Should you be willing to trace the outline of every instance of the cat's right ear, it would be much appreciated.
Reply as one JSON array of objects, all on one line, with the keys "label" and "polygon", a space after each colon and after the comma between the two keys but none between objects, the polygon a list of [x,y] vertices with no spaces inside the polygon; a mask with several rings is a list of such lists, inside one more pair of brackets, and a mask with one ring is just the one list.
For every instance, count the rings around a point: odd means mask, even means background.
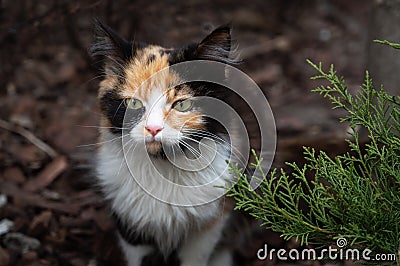
[{"label": "cat's right ear", "polygon": [[113,75],[121,76],[124,72],[124,67],[129,60],[133,57],[136,49],[134,44],[127,41],[116,33],[116,32],[104,23],[98,19],[95,19],[95,25],[96,39],[90,49],[90,53],[96,62],[101,62],[105,70],[106,74]]}]

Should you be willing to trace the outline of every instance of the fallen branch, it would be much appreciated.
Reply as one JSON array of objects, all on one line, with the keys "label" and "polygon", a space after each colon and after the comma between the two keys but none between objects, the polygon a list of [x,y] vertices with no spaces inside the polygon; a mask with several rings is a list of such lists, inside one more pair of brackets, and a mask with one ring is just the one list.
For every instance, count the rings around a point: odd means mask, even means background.
[{"label": "fallen branch", "polygon": [[0,119],[0,128],[6,129],[7,130],[11,132],[17,133],[25,138],[41,150],[47,154],[52,158],[54,158],[58,156],[58,154],[54,149],[37,137],[31,132],[27,130],[20,126],[18,126],[4,120]]},{"label": "fallen branch", "polygon": [[68,165],[68,164],[67,160],[65,156],[60,156],[56,158],[50,163],[33,179],[31,179],[25,184],[24,189],[31,192],[35,192],[46,187],[52,183],[59,175],[67,169]]},{"label": "fallen branch", "polygon": [[64,202],[57,202],[49,201],[45,199],[36,193],[34,193],[24,190],[13,184],[9,182],[2,182],[0,179],[0,192],[4,194],[13,199],[14,204],[19,205],[24,205],[38,207],[44,209],[48,209],[59,212],[74,215],[78,214],[82,207],[82,204],[76,203],[67,204]]}]

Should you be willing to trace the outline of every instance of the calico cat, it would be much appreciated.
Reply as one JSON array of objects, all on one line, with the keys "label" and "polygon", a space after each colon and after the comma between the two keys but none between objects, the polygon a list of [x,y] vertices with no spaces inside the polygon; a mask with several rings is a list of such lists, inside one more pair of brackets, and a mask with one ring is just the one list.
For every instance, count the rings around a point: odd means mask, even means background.
[{"label": "calico cat", "polygon": [[[100,145],[97,155],[97,170],[98,182],[105,197],[109,201],[114,219],[117,225],[120,245],[128,266],[167,265],[181,266],[233,265],[232,252],[221,244],[223,230],[231,214],[232,205],[222,196],[227,180],[231,179],[226,162],[230,157],[230,142],[225,130],[215,121],[203,115],[204,109],[197,104],[196,97],[206,96],[223,99],[223,87],[198,81],[182,83],[179,73],[167,68],[183,62],[190,62],[196,60],[207,60],[231,64],[236,63],[231,57],[231,31],[229,26],[222,26],[216,29],[200,42],[176,49],[168,48],[136,42],[128,42],[103,23],[97,21],[97,40],[91,49],[92,55],[104,63],[104,78],[100,84],[98,95],[101,109]],[[193,171],[184,167],[193,167],[194,161],[199,158],[210,163]],[[210,140],[214,140],[215,145],[211,146]],[[218,73],[223,78],[224,72]]]}]

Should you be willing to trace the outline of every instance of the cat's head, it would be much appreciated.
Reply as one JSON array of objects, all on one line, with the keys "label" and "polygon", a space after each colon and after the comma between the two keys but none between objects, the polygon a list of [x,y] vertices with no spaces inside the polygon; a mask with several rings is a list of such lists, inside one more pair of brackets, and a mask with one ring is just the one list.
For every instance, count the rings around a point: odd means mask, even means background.
[{"label": "cat's head", "polygon": [[[196,105],[196,97],[205,95],[213,97],[213,93],[220,94],[221,87],[201,82],[187,82],[182,84],[180,75],[174,71],[161,71],[178,63],[196,60],[208,60],[231,64],[236,62],[230,58],[231,50],[231,31],[229,26],[223,26],[216,29],[201,41],[182,48],[166,48],[159,46],[136,42],[128,42],[107,26],[97,21],[97,41],[91,48],[92,55],[103,63],[104,78],[100,84],[98,97],[100,102],[103,128],[114,135],[121,135],[124,130],[128,131],[129,137],[135,142],[143,142],[149,154],[156,156],[160,155],[167,146],[181,145],[185,146],[185,141],[191,140],[197,140],[203,136],[218,135],[219,127],[203,115],[202,107]],[[224,75],[224,71],[219,74]]]}]

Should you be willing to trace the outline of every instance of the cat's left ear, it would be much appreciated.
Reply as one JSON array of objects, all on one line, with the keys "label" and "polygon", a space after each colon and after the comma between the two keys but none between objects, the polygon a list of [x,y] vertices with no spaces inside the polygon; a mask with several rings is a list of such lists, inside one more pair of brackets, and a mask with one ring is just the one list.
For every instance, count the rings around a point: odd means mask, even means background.
[{"label": "cat's left ear", "polygon": [[235,60],[231,58],[232,46],[231,33],[231,29],[230,25],[225,25],[219,27],[212,32],[199,43],[195,49],[194,54],[194,58],[201,59],[210,60],[228,63],[235,63]]},{"label": "cat's left ear", "polygon": [[104,64],[104,68],[107,74],[119,75],[122,76],[124,71],[124,65],[134,56],[136,49],[136,45],[133,43],[127,41],[116,33],[115,31],[101,21],[97,19],[95,20],[96,38],[95,43],[91,46],[90,52],[91,56]]}]

